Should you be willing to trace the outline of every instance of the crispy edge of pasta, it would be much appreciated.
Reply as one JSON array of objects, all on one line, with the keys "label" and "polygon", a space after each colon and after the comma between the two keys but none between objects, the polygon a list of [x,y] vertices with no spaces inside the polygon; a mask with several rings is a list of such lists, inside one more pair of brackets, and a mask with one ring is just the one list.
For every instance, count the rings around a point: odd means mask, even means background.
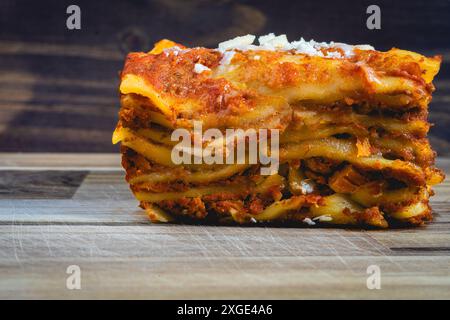
[{"label": "crispy edge of pasta", "polygon": [[[321,197],[319,203],[312,204],[308,204],[308,211],[304,216],[320,222],[338,225],[357,225],[363,223],[376,227],[385,228],[389,225],[384,218],[382,213],[378,211],[370,215],[364,214],[367,209],[361,206],[352,200],[347,195],[335,193],[329,196]],[[268,221],[281,220],[287,216],[290,212],[297,211],[303,208],[306,203],[306,196],[293,196],[293,197],[275,202],[269,206],[260,213],[252,216],[258,221]]]},{"label": "crispy edge of pasta", "polygon": [[424,215],[430,211],[430,209],[428,205],[428,201],[421,200],[407,206],[401,208],[388,214],[391,218],[402,221],[406,222],[410,219],[416,217]]},{"label": "crispy edge of pasta", "polygon": [[164,210],[158,207],[158,206],[148,202],[141,202],[141,204],[144,208],[150,220],[155,223],[164,223],[171,222],[175,221],[175,218],[170,214]]},{"label": "crispy edge of pasta", "polygon": [[275,174],[262,179],[264,180],[259,183],[231,183],[228,185],[210,185],[201,187],[191,188],[185,191],[177,192],[168,192],[156,193],[138,190],[134,192],[135,197],[140,201],[153,202],[158,202],[166,200],[174,200],[182,198],[192,198],[224,193],[235,194],[247,194],[245,193],[262,194],[267,193],[273,186],[282,186],[284,189],[285,180],[282,176]]},{"label": "crispy edge of pasta", "polygon": [[129,184],[141,186],[141,184],[145,185],[147,183],[151,184],[161,182],[181,181],[189,183],[199,184],[212,182],[228,178],[234,175],[247,169],[250,165],[244,164],[241,165],[237,164],[233,165],[225,166],[216,170],[204,170],[196,172],[186,172],[186,174],[182,175],[168,171],[160,172],[160,171],[147,174],[143,174],[132,178],[129,180]]},{"label": "crispy edge of pasta", "polygon": [[421,168],[414,164],[409,162],[398,160],[391,160],[376,156],[364,157],[358,156],[358,149],[354,142],[330,137],[328,138],[306,141],[303,143],[299,143],[280,146],[280,163],[286,162],[292,160],[303,159],[313,157],[324,157],[335,160],[348,162],[366,170],[388,170],[394,174],[396,173],[402,176],[402,178],[407,179],[416,184],[420,185],[424,185],[426,181],[425,174]]}]

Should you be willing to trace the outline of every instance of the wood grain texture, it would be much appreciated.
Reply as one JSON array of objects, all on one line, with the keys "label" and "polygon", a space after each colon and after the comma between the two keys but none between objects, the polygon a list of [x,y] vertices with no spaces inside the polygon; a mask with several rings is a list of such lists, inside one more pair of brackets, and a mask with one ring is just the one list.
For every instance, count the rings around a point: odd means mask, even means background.
[{"label": "wood grain texture", "polygon": [[450,1],[399,1],[377,0],[382,12],[382,30],[370,30],[366,28],[366,8],[374,2],[354,0],[343,3],[331,0],[313,1],[293,1],[287,0],[269,1],[195,0],[95,1],[77,0],[82,11],[82,30],[70,31],[66,28],[66,7],[72,2],[64,1],[44,1],[2,0],[0,4],[0,120],[0,152],[117,152],[119,147],[111,145],[111,133],[117,120],[118,104],[118,73],[121,69],[125,55],[130,51],[148,51],[154,42],[164,38],[170,38],[190,46],[216,46],[218,42],[243,34],[286,33],[291,40],[300,38],[351,43],[370,43],[382,51],[394,46],[427,54],[442,54],[444,63],[436,81],[437,90],[430,106],[430,121],[435,123],[430,135],[431,143],[441,156],[450,156],[450,115],[448,106],[450,99],[450,44],[447,40],[450,34]]},{"label": "wood grain texture", "polygon": [[[151,224],[132,196],[126,184],[116,155],[91,155],[88,173],[70,199],[35,198],[25,199],[0,199],[0,298],[137,298],[141,299],[156,298],[222,298],[226,299],[251,298],[354,298],[377,299],[406,298],[450,298],[450,179],[437,187],[432,203],[435,213],[435,221],[423,228],[370,231],[353,229],[285,228],[181,225],[177,224]],[[13,168],[23,167],[22,172],[36,172],[43,164],[44,154],[0,154],[0,179]],[[62,170],[64,161],[78,173],[87,169],[86,159],[81,156],[63,154],[58,162],[58,154],[52,154],[45,170],[53,164],[60,174],[68,171]],[[81,290],[66,290],[66,267],[77,264],[81,269]],[[381,268],[381,290],[370,290],[366,288],[367,266],[375,264]],[[450,173],[450,159],[438,159],[438,165]]]}]

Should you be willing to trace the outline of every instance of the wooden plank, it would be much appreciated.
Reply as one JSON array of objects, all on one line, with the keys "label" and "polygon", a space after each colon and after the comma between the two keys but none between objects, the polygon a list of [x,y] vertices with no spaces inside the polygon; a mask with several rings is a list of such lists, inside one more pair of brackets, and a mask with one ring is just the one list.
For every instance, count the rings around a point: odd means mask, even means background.
[{"label": "wooden plank", "polygon": [[120,154],[112,154],[80,153],[0,153],[0,170],[93,170],[98,171],[102,170],[113,171],[122,171],[121,165]]},{"label": "wooden plank", "polygon": [[[145,226],[123,227],[99,226],[35,226],[16,225],[0,227],[2,272],[0,278],[0,297],[44,298],[223,298],[227,299],[248,298],[425,298],[450,298],[449,256],[395,256],[385,255],[389,250],[373,240],[365,233],[357,231],[340,234],[333,230],[249,228],[170,226]],[[70,265],[78,265],[82,272],[82,289],[73,291],[65,289],[66,269]],[[381,270],[382,290],[370,290],[366,288],[367,268],[371,265],[378,265]]]}]

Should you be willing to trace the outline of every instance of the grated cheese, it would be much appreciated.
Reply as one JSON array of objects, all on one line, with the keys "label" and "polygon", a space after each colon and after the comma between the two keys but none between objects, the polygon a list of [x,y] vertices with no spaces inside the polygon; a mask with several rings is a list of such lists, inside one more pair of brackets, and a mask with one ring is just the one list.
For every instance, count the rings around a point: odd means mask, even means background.
[{"label": "grated cheese", "polygon": [[229,65],[231,62],[235,54],[235,51],[225,51],[223,54],[223,56],[220,62],[221,65]]},{"label": "grated cheese", "polygon": [[164,54],[167,56],[168,56],[172,53],[173,54],[176,56],[181,52],[182,52],[186,51],[177,46],[173,46],[173,47],[163,49]]},{"label": "grated cheese", "polygon": [[313,192],[314,190],[314,186],[310,183],[304,180],[302,180],[300,184],[300,189],[302,194],[309,194]]},{"label": "grated cheese", "polygon": [[323,215],[313,218],[314,221],[319,220],[317,221],[324,222],[328,222],[333,220],[331,216],[329,215]]},{"label": "grated cheese", "polygon": [[[285,34],[277,36],[273,33],[272,33],[258,37],[258,41],[259,45],[254,45],[253,43],[256,38],[254,35],[248,35],[237,37],[233,39],[219,43],[217,50],[224,54],[221,64],[226,65],[230,63],[232,58],[226,57],[225,59],[225,54],[229,52],[234,54],[235,50],[247,51],[250,50],[265,50],[274,51],[278,50],[287,51],[292,50],[296,53],[304,54],[312,56],[319,56],[329,58],[347,58],[354,55],[354,49],[357,48],[361,50],[375,50],[371,45],[351,45],[343,43],[338,43],[332,42],[328,43],[324,42],[317,42],[313,40],[307,41],[302,38],[300,40],[289,42]],[[339,49],[343,51],[343,55],[337,51],[328,52],[324,55],[320,49],[332,49],[334,48]]]},{"label": "grated cheese", "polygon": [[308,218],[303,219],[303,222],[311,226],[315,225],[316,223],[314,221],[307,217]]},{"label": "grated cheese", "polygon": [[194,72],[198,73],[199,74],[205,71],[210,71],[211,69],[199,63],[196,63],[194,67]]},{"label": "grated cheese", "polygon": [[252,44],[254,41],[256,37],[253,35],[246,35],[244,36],[239,36],[235,38],[219,43],[218,50],[220,51],[224,51],[232,49],[236,49],[240,47],[244,48]]}]

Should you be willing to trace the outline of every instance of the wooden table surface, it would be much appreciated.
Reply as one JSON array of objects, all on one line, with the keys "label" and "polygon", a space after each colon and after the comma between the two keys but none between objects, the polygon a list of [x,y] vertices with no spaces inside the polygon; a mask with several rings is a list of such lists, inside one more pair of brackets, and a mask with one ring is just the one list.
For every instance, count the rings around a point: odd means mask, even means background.
[{"label": "wooden table surface", "polygon": [[[257,299],[266,298],[450,298],[450,185],[448,179],[438,187],[432,203],[436,217],[434,222],[423,228],[372,231],[345,229],[198,226],[194,225],[151,224],[130,193],[119,164],[119,156],[114,154],[7,154],[0,154],[0,298],[224,298],[228,299],[247,298]],[[75,264],[81,269],[81,290],[70,290],[66,288],[67,267]],[[367,267],[375,264],[381,269],[381,290],[369,290],[366,285]],[[450,172],[450,159],[439,159],[438,166]]]}]

